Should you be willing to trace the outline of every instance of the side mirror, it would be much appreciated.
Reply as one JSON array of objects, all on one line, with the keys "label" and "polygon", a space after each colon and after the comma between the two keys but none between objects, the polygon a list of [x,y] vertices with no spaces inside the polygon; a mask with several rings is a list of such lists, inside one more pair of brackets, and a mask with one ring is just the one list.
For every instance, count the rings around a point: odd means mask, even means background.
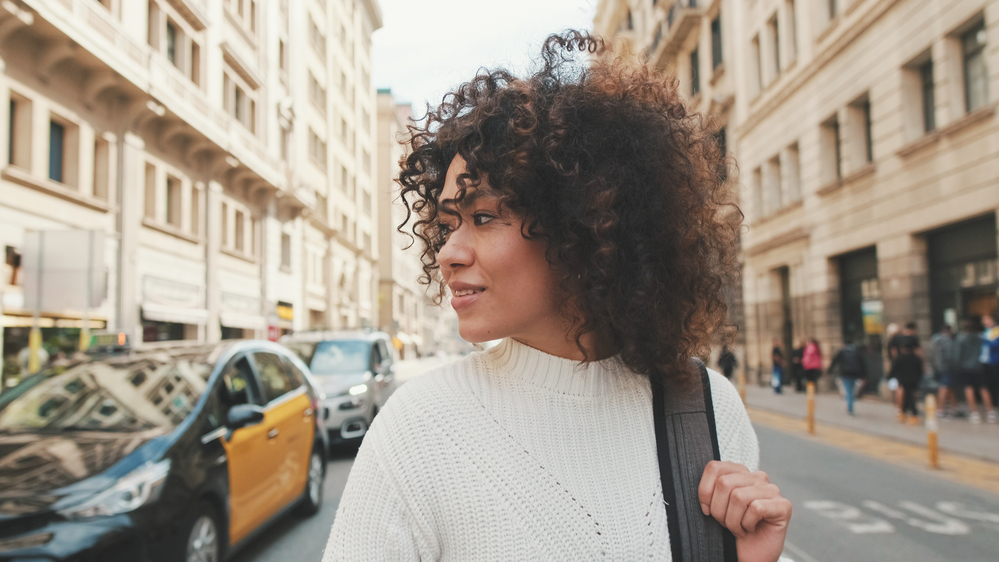
[{"label": "side mirror", "polygon": [[227,426],[232,430],[259,423],[264,419],[264,411],[260,406],[251,404],[242,404],[231,407],[227,416]]}]

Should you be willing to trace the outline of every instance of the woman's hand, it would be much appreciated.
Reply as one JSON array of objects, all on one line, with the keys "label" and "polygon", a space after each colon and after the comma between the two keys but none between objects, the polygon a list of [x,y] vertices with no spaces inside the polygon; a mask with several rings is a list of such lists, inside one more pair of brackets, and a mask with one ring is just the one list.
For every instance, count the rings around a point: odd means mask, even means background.
[{"label": "woman's hand", "polygon": [[745,466],[730,462],[712,461],[705,468],[698,491],[703,514],[712,516],[735,535],[739,562],[776,562],[782,552],[792,509],[790,502],[781,496],[780,491],[763,471],[751,472]]}]

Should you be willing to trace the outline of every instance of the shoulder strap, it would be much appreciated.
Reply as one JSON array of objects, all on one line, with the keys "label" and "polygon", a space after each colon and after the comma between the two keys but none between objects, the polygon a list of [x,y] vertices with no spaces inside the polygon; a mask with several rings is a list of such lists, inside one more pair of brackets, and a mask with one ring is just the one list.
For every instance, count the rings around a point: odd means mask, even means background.
[{"label": "shoulder strap", "polygon": [[695,358],[692,362],[699,373],[700,385],[679,385],[676,380],[652,383],[654,421],[657,449],[673,562],[737,562],[734,536],[713,518],[702,514],[697,491],[704,468],[712,460],[720,459],[711,394],[709,376],[703,363]]}]

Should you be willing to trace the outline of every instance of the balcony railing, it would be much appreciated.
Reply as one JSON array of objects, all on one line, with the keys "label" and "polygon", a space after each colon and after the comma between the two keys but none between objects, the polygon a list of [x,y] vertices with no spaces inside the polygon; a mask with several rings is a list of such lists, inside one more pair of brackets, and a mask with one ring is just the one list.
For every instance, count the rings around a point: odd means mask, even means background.
[{"label": "balcony railing", "polygon": [[652,42],[646,52],[648,57],[658,66],[664,65],[672,59],[678,52],[691,32],[696,29],[703,14],[703,9],[698,7],[698,0],[678,0],[669,4],[660,4],[666,12],[665,22],[660,23]]}]

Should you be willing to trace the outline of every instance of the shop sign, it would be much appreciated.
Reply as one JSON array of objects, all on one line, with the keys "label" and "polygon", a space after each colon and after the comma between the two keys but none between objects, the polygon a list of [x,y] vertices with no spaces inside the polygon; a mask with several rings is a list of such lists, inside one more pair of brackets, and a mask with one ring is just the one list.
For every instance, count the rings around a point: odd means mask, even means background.
[{"label": "shop sign", "polygon": [[880,300],[866,300],[861,303],[861,307],[863,318],[864,332],[868,335],[875,335],[884,333],[883,320],[883,302]]},{"label": "shop sign", "polygon": [[277,314],[280,319],[285,320],[292,321],[294,318],[293,304],[280,301],[277,304]]}]

